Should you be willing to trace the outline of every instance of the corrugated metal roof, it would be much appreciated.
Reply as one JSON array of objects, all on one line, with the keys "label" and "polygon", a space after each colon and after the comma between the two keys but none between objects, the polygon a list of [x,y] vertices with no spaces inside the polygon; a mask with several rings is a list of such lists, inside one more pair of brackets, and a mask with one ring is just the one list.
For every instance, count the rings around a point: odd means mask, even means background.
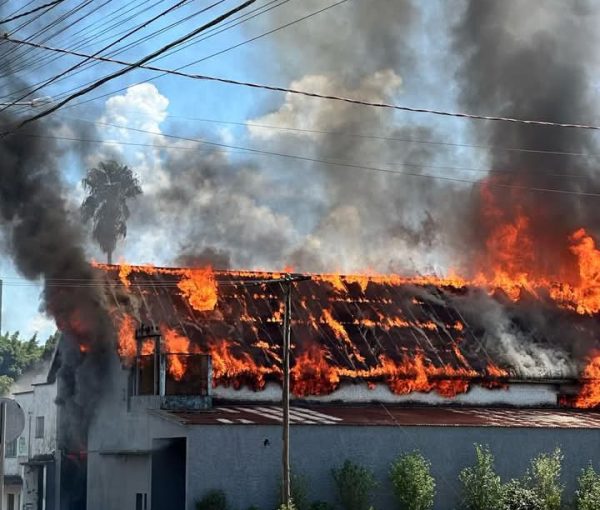
[{"label": "corrugated metal roof", "polygon": [[[600,412],[565,409],[466,408],[456,407],[410,407],[375,405],[364,406],[292,406],[290,411],[291,425],[356,426],[446,426],[469,427],[495,427],[568,428],[600,429]],[[186,412],[172,412],[167,414],[186,425],[276,425],[282,423],[282,410],[280,406],[264,405],[223,405],[208,411],[190,413]]]},{"label": "corrugated metal roof", "polygon": [[[385,381],[395,393],[404,393],[415,390],[406,380],[416,379],[415,361],[426,367],[429,380],[444,379],[447,383],[435,385],[435,391],[451,395],[454,390],[453,379],[482,383],[529,377],[510,364],[492,342],[484,342],[490,322],[473,304],[487,296],[486,290],[446,284],[433,285],[426,280],[378,277],[366,278],[312,275],[312,280],[294,283],[292,310],[293,355],[292,388],[297,396],[333,392],[344,378],[371,381]],[[120,312],[135,318],[136,324],[151,324],[172,330],[189,340],[195,350],[212,353],[215,383],[219,385],[248,386],[257,390],[262,389],[268,380],[280,380],[283,303],[281,286],[267,281],[281,275],[264,272],[215,272],[218,290],[217,306],[212,311],[195,311],[177,286],[185,278],[186,270],[133,268],[127,275],[127,288],[121,283],[118,267],[105,266],[104,270],[113,283],[109,295]],[[596,333],[596,318],[583,316],[537,299],[521,299],[518,304],[512,303],[505,295],[499,294],[493,298],[503,307],[505,316],[510,318],[510,334],[553,349],[569,332],[555,327],[556,338],[551,337],[553,329],[536,327],[560,318],[579,340]],[[540,377],[565,377],[565,374],[543,373]],[[527,320],[534,308],[536,321]],[[467,391],[468,383],[458,390]]]}]

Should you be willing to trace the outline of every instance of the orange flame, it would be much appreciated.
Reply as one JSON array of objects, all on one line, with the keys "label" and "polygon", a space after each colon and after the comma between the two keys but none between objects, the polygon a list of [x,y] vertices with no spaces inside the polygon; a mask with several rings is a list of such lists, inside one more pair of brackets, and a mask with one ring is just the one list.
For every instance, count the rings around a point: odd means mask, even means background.
[{"label": "orange flame", "polygon": [[186,297],[191,307],[197,311],[209,311],[215,308],[217,301],[217,289],[212,269],[209,267],[205,269],[194,269],[184,270],[183,277],[178,283],[178,287],[181,291],[183,296]]}]

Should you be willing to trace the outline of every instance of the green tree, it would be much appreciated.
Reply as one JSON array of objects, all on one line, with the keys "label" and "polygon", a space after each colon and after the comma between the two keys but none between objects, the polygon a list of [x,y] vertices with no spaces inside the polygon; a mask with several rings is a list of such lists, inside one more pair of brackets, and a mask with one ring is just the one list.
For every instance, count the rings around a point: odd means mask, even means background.
[{"label": "green tree", "polygon": [[537,492],[542,502],[542,510],[561,510],[563,486],[560,482],[561,466],[563,457],[559,447],[552,454],[541,454],[532,460],[530,470],[528,474],[532,488]]},{"label": "green tree", "polygon": [[336,468],[331,471],[337,488],[340,501],[344,510],[369,510],[370,506],[371,493],[376,488],[378,484],[374,477],[373,473],[367,468],[346,460],[340,468]]},{"label": "green tree", "polygon": [[465,510],[502,510],[503,504],[503,488],[500,476],[496,474],[494,467],[494,458],[488,446],[475,444],[476,458],[475,465],[463,469],[460,474],[459,478],[463,485],[463,506]]},{"label": "green tree", "polygon": [[576,491],[576,505],[577,510],[596,510],[600,508],[600,474],[598,474],[590,463],[581,473],[578,479],[578,488]]},{"label": "green tree", "polygon": [[36,334],[28,339],[21,339],[19,332],[0,334],[0,394],[7,394],[15,380],[26,371],[34,366],[42,360],[46,359],[50,359],[58,340],[59,334],[55,333],[48,338],[44,344],[38,343]]},{"label": "green tree", "polygon": [[390,478],[394,489],[394,493],[400,505],[400,510],[430,510],[433,506],[436,486],[435,481],[430,471],[431,465],[429,461],[423,457],[419,451],[405,454],[397,458],[392,464],[390,472]]},{"label": "green tree", "polygon": [[126,237],[127,231],[126,223],[130,214],[127,201],[143,193],[138,180],[130,168],[113,160],[108,161],[99,163],[97,167],[89,170],[82,182],[87,195],[81,206],[82,219],[85,223],[92,222],[92,236],[106,255],[108,264],[112,263],[112,258],[118,239]]}]

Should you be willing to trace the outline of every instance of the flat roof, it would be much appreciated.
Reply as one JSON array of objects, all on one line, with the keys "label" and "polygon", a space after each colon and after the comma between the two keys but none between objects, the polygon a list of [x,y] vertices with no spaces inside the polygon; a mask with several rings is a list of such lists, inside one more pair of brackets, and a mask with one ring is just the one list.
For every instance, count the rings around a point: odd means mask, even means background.
[{"label": "flat roof", "polygon": [[[565,428],[600,429],[600,411],[548,408],[490,408],[468,407],[413,407],[386,405],[367,405],[363,406],[337,405],[300,406],[294,405],[290,408],[290,425],[335,425],[358,426],[444,426],[467,427],[540,428]],[[175,418],[184,425],[276,425],[282,423],[282,410],[280,406],[268,405],[237,405],[230,404],[217,406],[209,410],[192,412],[174,411],[166,412],[170,417]]]}]

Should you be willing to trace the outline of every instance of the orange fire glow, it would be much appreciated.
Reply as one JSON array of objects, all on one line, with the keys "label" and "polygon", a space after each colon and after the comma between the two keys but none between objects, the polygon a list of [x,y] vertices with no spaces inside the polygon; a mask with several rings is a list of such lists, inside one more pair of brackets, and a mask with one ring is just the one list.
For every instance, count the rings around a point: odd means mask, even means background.
[{"label": "orange fire glow", "polygon": [[188,300],[191,307],[197,311],[209,311],[215,308],[217,301],[217,290],[213,272],[210,267],[205,269],[194,269],[184,270],[183,278],[179,281],[178,286],[182,293]]}]

